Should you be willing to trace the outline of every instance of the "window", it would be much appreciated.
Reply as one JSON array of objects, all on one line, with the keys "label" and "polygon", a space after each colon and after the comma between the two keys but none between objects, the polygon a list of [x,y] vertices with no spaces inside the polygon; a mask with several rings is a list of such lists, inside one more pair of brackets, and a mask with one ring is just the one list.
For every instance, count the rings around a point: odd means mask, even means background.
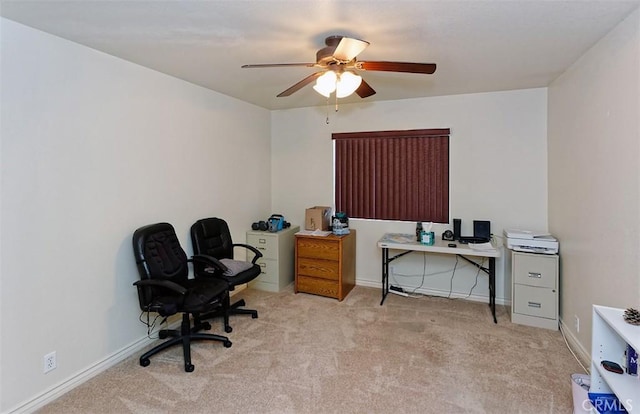
[{"label": "window", "polygon": [[334,133],[331,138],[335,141],[335,197],[336,211],[345,211],[349,217],[382,220],[449,222],[449,129],[424,129],[418,130],[345,133]]}]

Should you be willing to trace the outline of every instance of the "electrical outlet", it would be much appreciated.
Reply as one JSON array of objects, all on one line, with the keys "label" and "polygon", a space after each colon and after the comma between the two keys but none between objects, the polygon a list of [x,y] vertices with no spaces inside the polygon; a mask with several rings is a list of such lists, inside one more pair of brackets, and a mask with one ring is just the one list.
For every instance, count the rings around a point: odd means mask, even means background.
[{"label": "electrical outlet", "polygon": [[576,315],[574,315],[574,321],[575,329],[576,333],[579,333],[580,324],[579,317]]},{"label": "electrical outlet", "polygon": [[57,366],[56,356],[56,352],[54,351],[50,353],[45,355],[43,361],[43,372],[46,373],[50,371],[55,369]]}]

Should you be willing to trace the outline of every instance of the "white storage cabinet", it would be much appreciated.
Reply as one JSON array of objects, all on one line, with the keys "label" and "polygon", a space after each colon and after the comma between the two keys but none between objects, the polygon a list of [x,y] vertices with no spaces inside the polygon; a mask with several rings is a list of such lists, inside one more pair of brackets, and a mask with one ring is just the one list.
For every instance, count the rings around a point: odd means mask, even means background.
[{"label": "white storage cabinet", "polygon": [[[255,247],[264,255],[257,262],[261,268],[261,274],[255,279],[249,283],[249,286],[256,289],[273,292],[279,292],[294,281],[294,247],[295,233],[299,231],[299,226],[292,226],[279,232],[257,231],[248,231],[246,235],[247,244]],[[248,253],[248,257],[253,257],[253,253]]]},{"label": "white storage cabinet", "polygon": [[555,330],[559,329],[559,260],[558,255],[539,254],[511,251],[512,286],[512,300],[511,319],[513,323]]}]

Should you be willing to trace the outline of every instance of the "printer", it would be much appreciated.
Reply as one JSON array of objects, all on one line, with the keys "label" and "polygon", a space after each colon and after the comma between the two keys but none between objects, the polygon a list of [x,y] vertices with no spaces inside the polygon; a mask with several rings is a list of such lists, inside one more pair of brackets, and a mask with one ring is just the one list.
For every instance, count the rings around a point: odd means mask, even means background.
[{"label": "printer", "polygon": [[504,235],[506,240],[507,248],[518,251],[534,253],[550,254],[554,254],[558,253],[558,240],[548,233],[537,232],[517,229],[504,229]]}]

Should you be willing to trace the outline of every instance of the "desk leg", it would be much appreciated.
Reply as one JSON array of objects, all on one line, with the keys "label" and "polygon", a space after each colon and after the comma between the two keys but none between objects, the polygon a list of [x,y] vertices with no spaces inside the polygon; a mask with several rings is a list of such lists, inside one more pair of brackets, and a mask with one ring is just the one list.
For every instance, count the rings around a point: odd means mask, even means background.
[{"label": "desk leg", "polygon": [[494,321],[494,323],[497,323],[496,313],[495,300],[496,289],[495,264],[495,258],[490,256],[489,261],[489,287],[490,301],[489,305],[490,305]]},{"label": "desk leg", "polygon": [[389,253],[387,248],[382,248],[382,299],[379,305],[383,305],[389,290],[389,277],[388,273],[389,259]]}]

